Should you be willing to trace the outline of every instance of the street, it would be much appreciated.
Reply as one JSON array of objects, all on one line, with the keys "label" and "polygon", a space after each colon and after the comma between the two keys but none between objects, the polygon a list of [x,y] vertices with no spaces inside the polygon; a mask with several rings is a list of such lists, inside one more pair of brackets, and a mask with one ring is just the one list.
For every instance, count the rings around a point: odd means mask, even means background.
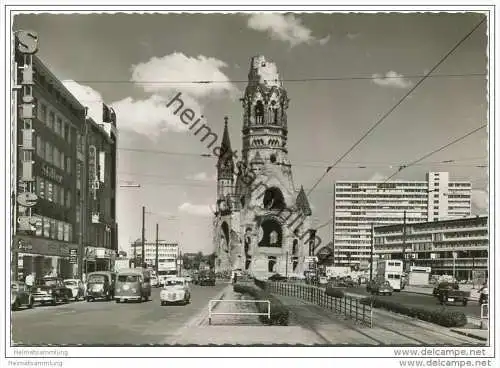
[{"label": "street", "polygon": [[[430,295],[426,295],[406,292],[402,291],[403,292],[395,292],[390,296],[377,296],[378,298],[388,300],[409,306],[420,307],[428,307],[441,308],[441,305],[436,298]],[[480,307],[478,301],[470,301],[465,307],[460,304],[448,304],[444,307],[450,310],[462,312],[467,316],[480,317]],[[366,296],[372,295],[366,291],[366,286],[364,285],[360,287],[348,288],[344,289],[346,293],[360,294]]]},{"label": "street", "polygon": [[227,284],[220,281],[215,287],[191,285],[192,296],[190,305],[179,305],[161,306],[159,300],[160,288],[153,288],[151,301],[140,303],[119,303],[102,301],[90,302],[73,302],[68,304],[55,306],[36,306],[32,310],[24,309],[12,313],[12,337],[14,345],[46,345],[50,344],[61,345],[117,345],[122,344],[129,345],[158,344],[163,342],[207,306],[209,300],[217,296]]}]

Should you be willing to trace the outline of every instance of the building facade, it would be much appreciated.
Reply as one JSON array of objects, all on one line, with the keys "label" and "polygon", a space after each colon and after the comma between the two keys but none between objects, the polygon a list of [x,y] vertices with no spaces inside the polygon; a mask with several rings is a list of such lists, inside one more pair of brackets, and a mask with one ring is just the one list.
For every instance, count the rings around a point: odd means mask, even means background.
[{"label": "building facade", "polygon": [[[179,243],[173,242],[169,242],[161,240],[158,243],[158,257],[159,263],[168,262],[174,261],[175,262],[181,258]],[[152,266],[156,266],[156,242],[145,242],[144,247],[145,257],[145,261],[147,265]],[[134,259],[142,256],[142,243],[140,241],[132,243],[132,255]]]},{"label": "building facade", "polygon": [[19,38],[26,36],[23,30],[16,34],[15,66],[17,87],[13,95],[16,100],[15,122],[13,136],[17,146],[12,149],[13,161],[13,191],[12,195],[13,215],[13,237],[12,258],[13,278],[24,279],[28,273],[34,272],[38,278],[48,275],[58,275],[64,277],[73,277],[77,271],[78,231],[75,206],[76,196],[76,147],[75,143],[77,131],[81,131],[85,121],[85,109],[38,58],[26,51],[26,42],[20,42]]},{"label": "building facade", "polygon": [[412,265],[432,268],[432,273],[440,275],[445,274],[454,276],[460,280],[472,280],[474,272],[482,272],[487,279],[488,271],[488,251],[489,247],[488,228],[488,216],[478,216],[458,219],[415,223],[384,226],[374,228],[374,253],[377,257],[389,259],[403,259],[403,243],[405,263],[408,267]]},{"label": "building facade", "polygon": [[302,273],[305,269],[307,257],[311,255],[309,238],[311,209],[303,189],[297,190],[294,185],[292,174],[292,166],[288,158],[287,136],[288,132],[287,112],[289,100],[275,64],[263,56],[252,57],[245,94],[241,99],[243,120],[241,157],[238,161],[231,146],[228,130],[228,119],[226,118],[217,167],[217,207],[214,219],[214,247],[216,251],[215,267],[218,273],[237,269],[246,270],[255,274],[284,273],[287,272]]},{"label": "building facade", "polygon": [[450,181],[448,172],[429,172],[425,181],[337,181],[334,186],[333,220],[333,256],[335,265],[368,267],[370,258],[371,240],[371,227],[379,225],[404,223],[410,224],[420,222],[434,221],[471,216],[471,183],[464,181]]},{"label": "building facade", "polygon": [[[77,147],[78,157],[84,159],[77,162],[76,175],[78,179],[78,194],[84,196],[77,198],[77,213],[82,213],[83,219],[83,235],[84,250],[83,269],[85,273],[96,271],[111,270],[113,263],[118,251],[116,212],[116,160],[117,140],[116,117],[114,111],[104,104],[102,120],[97,123],[87,116],[86,128],[83,134],[77,134]],[[87,193],[82,193],[83,189]]]}]

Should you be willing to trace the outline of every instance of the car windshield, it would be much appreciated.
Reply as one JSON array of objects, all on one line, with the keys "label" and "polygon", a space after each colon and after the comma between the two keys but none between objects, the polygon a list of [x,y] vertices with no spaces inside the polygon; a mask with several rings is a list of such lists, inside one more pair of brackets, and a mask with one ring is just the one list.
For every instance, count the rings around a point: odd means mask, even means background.
[{"label": "car windshield", "polygon": [[136,275],[119,275],[118,277],[118,281],[121,282],[137,282],[138,280],[138,276]]},{"label": "car windshield", "polygon": [[56,279],[43,279],[40,281],[40,285],[51,286],[56,286],[58,284],[58,280]]},{"label": "car windshield", "polygon": [[90,275],[88,279],[88,282],[91,283],[104,283],[106,278],[104,275]]},{"label": "car windshield", "polygon": [[184,284],[182,280],[167,280],[166,282],[166,286],[171,286],[180,285],[182,286]]},{"label": "car windshield", "polygon": [[78,285],[77,281],[76,281],[70,280],[72,281],[66,281],[64,282],[66,286],[76,286]]}]

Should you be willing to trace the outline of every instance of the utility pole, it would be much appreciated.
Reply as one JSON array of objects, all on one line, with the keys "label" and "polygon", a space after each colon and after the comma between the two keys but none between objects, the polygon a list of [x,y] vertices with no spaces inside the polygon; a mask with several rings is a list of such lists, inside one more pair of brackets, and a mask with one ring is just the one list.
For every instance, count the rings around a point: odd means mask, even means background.
[{"label": "utility pole", "polygon": [[146,264],[145,257],[145,206],[142,206],[142,244],[141,263],[142,263],[141,267],[145,268],[145,262]]},{"label": "utility pole", "polygon": [[405,267],[405,263],[406,253],[405,255],[406,247],[406,209],[404,212],[403,225],[402,244],[402,265],[403,271],[404,273],[406,269]]},{"label": "utility pole", "polygon": [[156,273],[158,276],[158,246],[159,226],[157,222],[156,225],[156,236],[155,253],[155,265]]},{"label": "utility pole", "polygon": [[374,225],[372,222],[371,227],[371,242],[370,261],[370,282],[373,278],[373,262],[374,244]]},{"label": "utility pole", "polygon": [[286,279],[288,279],[288,254],[289,254],[287,250],[286,255],[286,260],[285,267]]}]

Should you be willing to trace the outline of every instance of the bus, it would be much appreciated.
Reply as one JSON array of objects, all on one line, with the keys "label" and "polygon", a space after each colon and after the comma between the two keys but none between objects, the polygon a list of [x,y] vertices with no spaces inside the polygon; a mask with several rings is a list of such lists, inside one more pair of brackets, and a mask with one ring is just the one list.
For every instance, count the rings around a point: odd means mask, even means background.
[{"label": "bus", "polygon": [[176,258],[171,257],[173,258],[167,258],[159,259],[158,262],[158,270],[157,275],[160,286],[164,284],[165,284],[166,279],[170,277],[176,277],[177,275],[177,267]]},{"label": "bus", "polygon": [[377,266],[376,281],[381,283],[385,281],[389,282],[394,291],[401,291],[402,284],[403,266],[403,262],[400,260],[378,260]]}]

